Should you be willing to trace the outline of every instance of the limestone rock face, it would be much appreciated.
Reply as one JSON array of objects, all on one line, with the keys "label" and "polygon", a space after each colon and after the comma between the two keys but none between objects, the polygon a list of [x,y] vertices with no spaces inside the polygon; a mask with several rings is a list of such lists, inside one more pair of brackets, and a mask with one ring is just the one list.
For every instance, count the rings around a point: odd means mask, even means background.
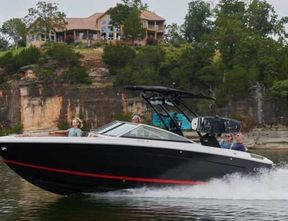
[{"label": "limestone rock face", "polygon": [[56,129],[60,121],[61,122],[70,123],[73,117],[76,116],[80,117],[84,122],[86,128],[96,128],[115,119],[116,113],[121,113],[123,109],[121,101],[121,94],[116,88],[100,88],[93,86],[85,87],[69,86],[49,89],[49,95],[42,89],[32,89],[28,87],[22,87],[12,90],[9,93],[1,91],[0,103],[0,125],[18,123],[22,125],[24,131],[45,130]]},{"label": "limestone rock face", "polygon": [[60,118],[60,113],[62,106],[63,100],[63,96],[57,96],[46,98],[45,101],[39,97],[29,97],[27,93],[27,88],[20,88],[20,107],[19,105],[20,113],[20,117],[23,128],[24,131],[39,130],[46,130],[58,127],[57,126],[57,123]]},{"label": "limestone rock face", "polygon": [[110,75],[109,69],[108,69],[104,67],[93,68],[89,70],[89,75],[93,83],[92,84],[92,85],[100,87],[103,87],[112,86],[113,84],[111,80]]}]

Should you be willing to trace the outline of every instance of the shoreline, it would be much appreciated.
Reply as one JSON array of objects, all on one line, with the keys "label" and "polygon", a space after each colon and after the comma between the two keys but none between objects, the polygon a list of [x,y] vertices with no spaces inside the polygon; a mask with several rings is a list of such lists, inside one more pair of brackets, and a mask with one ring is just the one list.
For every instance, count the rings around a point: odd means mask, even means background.
[{"label": "shoreline", "polygon": [[[283,126],[284,127],[270,128],[256,128],[251,131],[247,132],[243,132],[243,142],[246,147],[250,150],[288,150],[288,128]],[[196,132],[186,132],[185,131],[184,136],[195,141],[199,141],[199,137]],[[217,139],[221,141],[222,138]]]},{"label": "shoreline", "polygon": [[246,144],[248,148],[248,149],[259,150],[288,150],[288,128],[283,126],[279,126],[281,127],[263,128],[256,128],[249,132],[245,133],[243,133],[244,137],[244,144]]}]

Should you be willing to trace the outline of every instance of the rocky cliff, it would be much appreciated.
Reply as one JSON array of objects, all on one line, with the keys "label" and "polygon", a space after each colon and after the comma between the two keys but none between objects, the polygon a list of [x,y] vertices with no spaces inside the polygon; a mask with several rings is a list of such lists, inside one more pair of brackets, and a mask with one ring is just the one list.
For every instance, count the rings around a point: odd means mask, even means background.
[{"label": "rocky cliff", "polygon": [[70,122],[74,116],[80,116],[86,124],[90,124],[85,126],[94,128],[104,124],[115,118],[116,113],[122,112],[121,94],[117,89],[109,87],[104,89],[93,86],[86,87],[72,86],[60,86],[62,87],[52,88],[48,97],[43,92],[41,88],[37,89],[32,89],[28,87],[21,87],[12,89],[8,92],[0,91],[1,108],[0,111],[0,121],[2,126],[4,126],[20,122],[24,131],[56,129],[60,122]]}]

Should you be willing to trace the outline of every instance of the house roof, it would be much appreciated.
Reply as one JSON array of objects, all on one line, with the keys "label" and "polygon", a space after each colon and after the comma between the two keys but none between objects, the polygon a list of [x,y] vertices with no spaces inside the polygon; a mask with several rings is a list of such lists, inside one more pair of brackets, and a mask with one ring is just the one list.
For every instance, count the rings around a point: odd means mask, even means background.
[{"label": "house roof", "polygon": [[141,12],[140,18],[145,20],[156,21],[165,21],[165,19],[159,16],[155,13],[147,10],[145,10]]},{"label": "house roof", "polygon": [[[84,18],[66,18],[67,23],[66,28],[66,30],[93,30],[97,31],[96,25],[96,21],[104,15],[108,13],[108,11],[104,12],[106,13],[95,13],[92,15],[88,17]],[[159,16],[155,13],[147,10],[145,10],[141,12],[140,18],[144,20],[155,21],[165,21],[165,19]]]},{"label": "house roof", "polygon": [[103,13],[96,13],[86,18],[66,18],[67,23],[66,28],[68,30],[95,30],[96,32],[96,21],[99,17],[103,15]]}]

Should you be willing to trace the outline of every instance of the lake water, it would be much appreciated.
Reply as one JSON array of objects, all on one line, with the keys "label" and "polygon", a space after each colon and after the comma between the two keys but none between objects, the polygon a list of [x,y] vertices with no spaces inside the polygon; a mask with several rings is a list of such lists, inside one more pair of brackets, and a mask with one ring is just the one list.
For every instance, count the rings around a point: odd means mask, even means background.
[{"label": "lake water", "polygon": [[247,176],[232,175],[222,179],[213,180],[207,184],[199,186],[155,189],[148,189],[144,188],[103,194],[93,194],[85,196],[64,197],[52,194],[33,186],[17,176],[0,161],[0,221],[37,221],[88,221],[93,220],[106,221],[129,220],[133,221],[184,220],[270,220],[288,220],[288,151],[261,151],[261,154],[265,155],[278,164],[277,168],[271,171],[263,171],[259,175],[251,177]]}]

